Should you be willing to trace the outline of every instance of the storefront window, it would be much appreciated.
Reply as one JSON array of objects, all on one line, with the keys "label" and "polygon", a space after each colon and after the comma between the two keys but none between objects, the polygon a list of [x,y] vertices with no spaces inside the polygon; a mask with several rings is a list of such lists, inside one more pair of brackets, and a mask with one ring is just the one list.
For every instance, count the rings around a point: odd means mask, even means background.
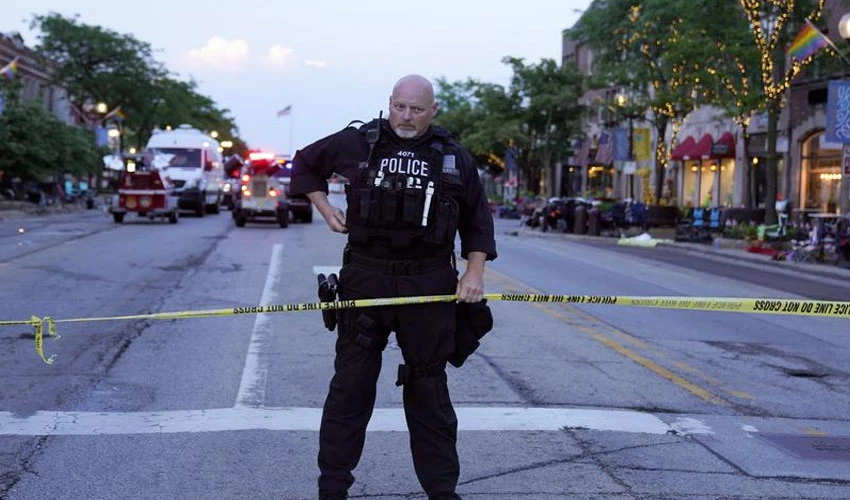
[{"label": "storefront window", "polygon": [[699,197],[696,202],[698,206],[710,207],[715,205],[714,194],[714,187],[715,171],[711,169],[712,164],[706,161],[700,163],[700,176]]},{"label": "storefront window", "polygon": [[596,165],[592,166],[588,169],[588,178],[587,187],[590,195],[598,197],[609,197],[613,196],[613,168]]},{"label": "storefront window", "polygon": [[697,174],[699,171],[699,162],[688,161],[684,163],[683,197],[683,204],[686,206],[693,206],[698,203],[697,188]]},{"label": "storefront window", "polygon": [[719,194],[715,205],[726,207],[731,207],[733,204],[733,196],[734,174],[735,163],[734,159],[723,159],[718,161],[719,165],[719,177],[720,181],[719,186]]},{"label": "storefront window", "polygon": [[837,208],[841,178],[840,166],[841,160],[841,149],[820,149],[820,139],[824,132],[817,132],[803,142],[801,165],[802,169],[801,188],[800,194],[801,198],[801,204],[803,208],[815,209],[825,212],[835,212]]}]

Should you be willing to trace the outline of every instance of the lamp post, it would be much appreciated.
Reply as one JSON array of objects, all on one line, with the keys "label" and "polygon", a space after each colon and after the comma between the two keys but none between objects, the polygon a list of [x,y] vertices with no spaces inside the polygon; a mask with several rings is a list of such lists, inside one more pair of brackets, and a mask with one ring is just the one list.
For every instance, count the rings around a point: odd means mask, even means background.
[{"label": "lamp post", "polygon": [[[630,167],[628,180],[629,184],[629,197],[634,201],[634,178],[636,166],[634,154],[634,146],[633,142],[634,128],[633,120],[638,116],[634,111],[627,108],[630,103],[626,94],[618,93],[616,97],[616,101],[621,113],[627,117],[628,121],[628,156],[627,163]],[[627,169],[624,165],[624,171]]]},{"label": "lamp post", "polygon": [[[765,224],[773,224],[777,222],[777,215],[775,207],[777,196],[778,167],[777,146],[778,121],[781,108],[781,97],[768,98],[766,103],[767,113],[767,132],[766,136],[767,146],[765,173]],[[773,72],[770,76],[773,81],[777,81],[777,75],[784,74],[784,54],[775,54],[781,49],[782,43],[776,43],[770,56],[773,63]],[[768,10],[763,12],[761,16],[762,28],[768,40],[772,37],[777,24],[777,13]]]},{"label": "lamp post", "polygon": [[[108,104],[102,101],[95,102],[90,99],[86,99],[81,106],[82,111],[88,127],[95,136],[95,145],[99,147],[107,145],[101,142],[102,138],[100,131],[103,125],[103,117],[108,113]],[[97,169],[96,179],[94,184],[98,190],[102,188],[103,172],[103,168]],[[93,185],[90,173],[89,175],[89,186]]]}]

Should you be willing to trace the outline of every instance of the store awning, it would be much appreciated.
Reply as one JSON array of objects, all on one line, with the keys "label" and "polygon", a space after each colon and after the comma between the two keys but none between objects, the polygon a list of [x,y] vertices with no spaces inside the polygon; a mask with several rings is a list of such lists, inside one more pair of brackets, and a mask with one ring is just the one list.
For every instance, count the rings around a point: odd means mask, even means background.
[{"label": "store awning", "polygon": [[695,140],[692,136],[688,136],[675,147],[671,152],[671,160],[679,161],[683,160],[685,156],[689,155],[691,150],[693,149],[696,144]]},{"label": "store awning", "polygon": [[711,147],[711,158],[735,158],[736,152],[734,135],[730,132],[725,132],[720,137]]},{"label": "store awning", "polygon": [[687,160],[698,160],[710,158],[711,152],[711,147],[714,142],[713,137],[709,134],[705,134],[700,139],[695,146],[684,159]]}]

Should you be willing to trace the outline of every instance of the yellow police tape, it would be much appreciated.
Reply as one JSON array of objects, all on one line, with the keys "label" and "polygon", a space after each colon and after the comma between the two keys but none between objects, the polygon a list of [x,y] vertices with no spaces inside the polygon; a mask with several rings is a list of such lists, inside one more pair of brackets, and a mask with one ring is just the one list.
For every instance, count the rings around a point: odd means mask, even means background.
[{"label": "yellow police tape", "polygon": [[[611,305],[669,309],[825,317],[850,318],[850,302],[769,298],[689,297],[655,296],[558,295],[544,294],[494,294],[484,294],[483,298],[493,301]],[[56,323],[67,323],[146,319],[160,320],[305,311],[317,311],[371,307],[390,306],[457,301],[457,295],[444,295],[345,300],[329,302],[304,303],[227,308],[223,309],[169,312],[107,317],[60,319],[32,316],[29,320],[13,321],[0,321],[0,326],[30,324],[35,330],[35,345],[37,353],[45,363],[52,364],[54,356],[46,357],[43,348],[44,329],[50,337],[59,338],[56,328]]]}]

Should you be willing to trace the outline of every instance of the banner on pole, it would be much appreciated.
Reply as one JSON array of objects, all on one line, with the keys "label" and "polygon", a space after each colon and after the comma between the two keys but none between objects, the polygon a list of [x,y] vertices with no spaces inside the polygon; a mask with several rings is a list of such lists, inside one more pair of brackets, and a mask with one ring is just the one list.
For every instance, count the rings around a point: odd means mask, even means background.
[{"label": "banner on pole", "polygon": [[826,128],[825,132],[826,140],[830,142],[843,143],[850,143],[850,81],[830,81],[828,85],[828,89],[826,115]]},{"label": "banner on pole", "polygon": [[650,160],[652,158],[651,151],[651,134],[649,128],[641,127],[637,127],[633,129],[632,135],[634,160],[641,162]]}]

